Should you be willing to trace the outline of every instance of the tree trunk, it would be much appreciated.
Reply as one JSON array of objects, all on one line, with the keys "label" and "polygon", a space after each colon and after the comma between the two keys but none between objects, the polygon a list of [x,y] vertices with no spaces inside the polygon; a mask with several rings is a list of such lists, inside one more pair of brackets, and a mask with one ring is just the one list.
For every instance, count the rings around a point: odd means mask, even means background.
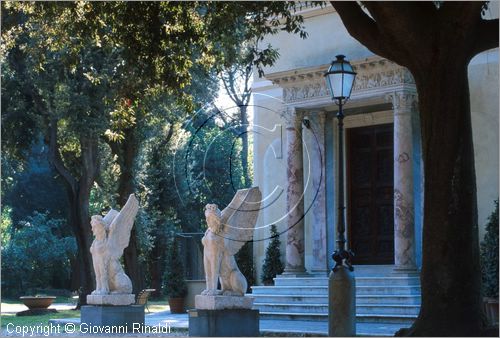
[{"label": "tree trunk", "polygon": [[[125,138],[121,143],[115,144],[112,148],[113,153],[118,156],[118,162],[120,166],[120,172],[118,190],[118,204],[122,207],[126,202],[130,194],[135,193],[134,174],[134,167],[137,154],[137,147],[134,129],[130,129],[125,132]],[[144,287],[144,270],[138,261],[139,251],[136,231],[136,227],[133,227],[130,237],[129,245],[124,251],[124,264],[126,273],[132,281],[133,289],[133,294],[138,294]]]},{"label": "tree trunk", "polygon": [[166,242],[165,235],[157,233],[155,237],[154,243],[149,256],[149,266],[150,284],[151,288],[157,290],[151,295],[157,298],[161,296],[163,276],[164,271],[165,267]]},{"label": "tree trunk", "polygon": [[90,249],[92,238],[89,218],[88,205],[88,200],[82,199],[82,194],[78,193],[78,196],[70,196],[70,205],[69,220],[76,240],[78,252],[77,253],[77,263],[78,272],[76,273],[79,277],[79,293],[78,308],[82,305],[87,305],[86,296],[92,292],[94,284],[94,277]]},{"label": "tree trunk", "polygon": [[240,133],[240,137],[242,141],[242,145],[241,158],[243,174],[244,182],[244,187],[246,188],[251,187],[252,183],[250,177],[248,167],[248,157],[249,153],[248,134],[248,129],[247,131],[248,126],[247,105],[240,105],[240,122],[242,126]]},{"label": "tree trunk", "polygon": [[58,142],[58,134],[57,119],[52,119],[49,124],[49,160],[63,180],[67,193],[69,201],[69,223],[76,239],[77,249],[76,267],[78,270],[77,274],[79,277],[79,299],[77,308],[86,304],[86,296],[93,290],[93,271],[90,252],[90,246],[92,238],[90,222],[89,207],[90,192],[99,170],[99,144],[95,135],[90,135],[86,137],[80,137],[80,141],[81,155],[79,164],[81,175],[78,181],[66,167],[63,162],[60,154]]},{"label": "tree trunk", "polygon": [[467,70],[468,61],[456,54],[446,62],[435,62],[433,68],[412,70],[418,88],[423,144],[425,181],[423,240],[421,281],[422,291],[422,301],[420,313],[416,321],[410,329],[400,331],[398,335],[427,336],[479,336],[483,327],[479,258],[475,172]]}]

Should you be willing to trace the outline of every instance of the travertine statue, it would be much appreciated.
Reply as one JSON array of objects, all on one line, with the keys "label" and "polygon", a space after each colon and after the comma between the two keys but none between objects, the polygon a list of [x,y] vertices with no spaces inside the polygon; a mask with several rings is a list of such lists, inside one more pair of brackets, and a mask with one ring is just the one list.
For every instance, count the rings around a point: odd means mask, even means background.
[{"label": "travertine statue", "polygon": [[[225,295],[230,296],[243,296],[247,289],[247,282],[245,278],[238,268],[234,256],[246,242],[252,239],[256,221],[260,207],[261,193],[258,187],[248,189],[238,190],[230,204],[221,212],[215,204],[207,204],[205,208],[205,215],[208,227],[202,240],[204,247],[204,265],[206,277],[206,288],[201,294],[205,296]],[[222,290],[217,290],[217,282],[220,277]]]},{"label": "travertine statue", "polygon": [[125,273],[119,261],[129,243],[130,235],[139,206],[137,199],[132,193],[120,212],[112,209],[103,217],[99,215],[92,216],[91,221],[92,230],[95,237],[90,249],[96,278],[96,288],[91,295],[124,294],[132,294],[132,284],[130,279]]}]

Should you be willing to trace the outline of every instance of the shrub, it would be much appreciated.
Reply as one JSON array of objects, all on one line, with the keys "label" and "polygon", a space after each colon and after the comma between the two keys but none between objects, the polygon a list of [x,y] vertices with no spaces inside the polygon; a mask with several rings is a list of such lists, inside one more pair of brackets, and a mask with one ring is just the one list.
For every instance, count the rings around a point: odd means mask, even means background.
[{"label": "shrub", "polygon": [[49,219],[47,213],[43,214],[35,212],[32,217],[28,217],[26,221],[20,221],[17,229],[12,233],[11,238],[6,247],[2,249],[2,290],[13,295],[25,292],[29,289],[39,287],[43,288],[69,286],[70,280],[70,258],[76,254],[76,243],[73,237],[62,237],[61,230],[65,221],[58,219]]},{"label": "shrub", "polygon": [[261,281],[266,284],[270,284],[273,283],[273,279],[277,275],[282,273],[284,269],[280,257],[280,244],[279,234],[277,230],[276,225],[272,224],[271,227],[271,241],[266,250],[266,254],[265,259],[263,266],[263,270],[261,278]]},{"label": "shrub", "polygon": [[184,270],[184,266],[179,253],[178,243],[177,240],[172,240],[170,246],[166,259],[166,266],[164,276],[164,294],[171,298],[184,298],[187,294],[187,284],[185,280]]},{"label": "shrub", "polygon": [[481,245],[481,262],[483,295],[486,297],[494,297],[498,298],[499,292],[499,212],[499,203],[497,199],[495,202],[495,209],[489,217],[488,222],[486,225],[486,233]]}]

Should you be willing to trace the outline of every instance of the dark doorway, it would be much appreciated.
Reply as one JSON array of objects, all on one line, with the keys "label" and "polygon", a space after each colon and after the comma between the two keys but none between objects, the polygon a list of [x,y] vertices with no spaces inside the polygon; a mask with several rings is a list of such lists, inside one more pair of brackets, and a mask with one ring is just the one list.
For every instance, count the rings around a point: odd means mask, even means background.
[{"label": "dark doorway", "polygon": [[348,219],[350,246],[355,255],[353,260],[353,264],[394,264],[393,181],[393,124],[388,124],[347,129],[347,159]]}]

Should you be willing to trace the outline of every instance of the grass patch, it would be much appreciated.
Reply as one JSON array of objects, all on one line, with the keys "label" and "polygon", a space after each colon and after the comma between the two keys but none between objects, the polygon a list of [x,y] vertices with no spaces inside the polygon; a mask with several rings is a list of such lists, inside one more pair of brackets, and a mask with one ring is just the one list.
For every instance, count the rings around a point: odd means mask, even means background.
[{"label": "grass patch", "polygon": [[1,314],[1,327],[4,328],[11,322],[14,326],[26,326],[43,325],[47,325],[50,319],[69,318],[80,318],[80,310],[59,310],[58,313],[49,313],[44,315],[30,316],[16,316],[15,313]]},{"label": "grass patch", "polygon": [[[7,324],[11,323],[16,326],[24,326],[47,325],[50,319],[71,318],[80,318],[80,310],[58,310],[58,313],[50,313],[42,315],[30,316],[18,316],[14,313],[2,313],[0,319],[1,328],[6,328]],[[149,300],[148,305],[149,313],[154,313],[168,310],[168,301],[165,299],[161,299],[157,300]],[[2,299],[1,303],[2,311],[9,305],[17,304],[22,305],[22,302],[16,298],[11,298],[9,299]],[[52,305],[59,303],[72,304],[76,305],[76,300],[71,298],[63,297],[57,297]],[[22,310],[27,310],[27,308],[23,308]],[[148,314],[147,309],[145,314]]]}]

